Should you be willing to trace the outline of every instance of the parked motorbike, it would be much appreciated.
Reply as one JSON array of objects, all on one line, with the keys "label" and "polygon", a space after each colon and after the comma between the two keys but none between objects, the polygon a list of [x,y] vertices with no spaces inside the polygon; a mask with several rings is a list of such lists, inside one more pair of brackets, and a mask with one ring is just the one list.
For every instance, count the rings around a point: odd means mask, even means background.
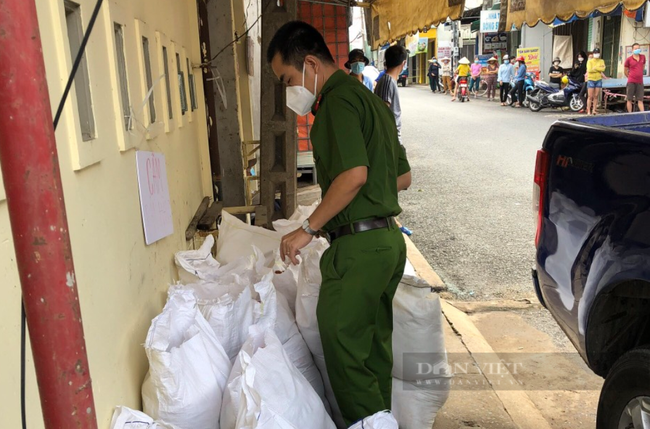
[{"label": "parked motorbike", "polygon": [[[535,88],[535,82],[534,84],[535,76],[533,73],[526,73],[524,84],[524,88],[525,96],[522,105],[527,108],[529,103],[528,100],[527,95],[531,93]],[[513,106],[518,100],[518,92],[515,85],[508,95],[507,100],[508,105]]]},{"label": "parked motorbike", "polygon": [[535,89],[527,96],[530,110],[536,113],[544,108],[556,108],[569,107],[571,111],[578,112],[584,109],[586,103],[584,99],[579,95],[582,88],[582,83],[570,78],[568,85],[562,90],[552,87],[546,83],[541,81],[536,82]]},{"label": "parked motorbike", "polygon": [[458,82],[459,87],[458,92],[459,101],[461,102],[470,101],[469,92],[468,78],[466,77],[459,77]]}]

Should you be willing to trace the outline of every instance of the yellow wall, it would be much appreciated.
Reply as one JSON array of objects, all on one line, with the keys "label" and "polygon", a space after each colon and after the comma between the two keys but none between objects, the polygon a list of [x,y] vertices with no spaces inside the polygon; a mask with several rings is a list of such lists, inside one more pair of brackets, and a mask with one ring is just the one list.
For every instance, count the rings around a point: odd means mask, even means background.
[{"label": "yellow wall", "polygon": [[[141,406],[140,387],[148,366],[142,345],[151,320],[162,309],[168,284],[174,280],[173,253],[186,247],[184,232],[203,196],[211,194],[203,89],[200,71],[194,71],[199,109],[181,116],[174,51],[185,54],[194,65],[200,63],[196,0],[112,0],[105,1],[88,46],[87,53],[97,138],[90,142],[82,142],[74,90],[69,98],[56,135],[91,372],[99,427],[108,428],[114,405]],[[0,428],[20,428],[19,387],[19,354],[20,290],[9,223],[4,195],[0,195],[0,272],[3,282],[0,304],[0,340],[3,352],[0,356]],[[162,54],[156,44],[156,31],[169,49],[174,119],[148,130],[137,127],[130,133],[124,132],[118,87],[113,32],[113,21],[124,24],[130,98],[139,121],[147,121],[139,109],[147,89],[144,85],[138,32],[147,32],[150,41],[154,80],[161,75]],[[135,150],[164,152],[166,160],[174,224],[174,234],[148,247],[144,242],[135,165]],[[53,112],[62,93],[72,63],[68,45],[63,0],[36,0]],[[30,351],[28,351],[28,428],[39,428],[43,425]],[[162,79],[154,89],[158,121],[165,115],[164,100],[165,85]],[[79,0],[85,29],[96,0]]]}]

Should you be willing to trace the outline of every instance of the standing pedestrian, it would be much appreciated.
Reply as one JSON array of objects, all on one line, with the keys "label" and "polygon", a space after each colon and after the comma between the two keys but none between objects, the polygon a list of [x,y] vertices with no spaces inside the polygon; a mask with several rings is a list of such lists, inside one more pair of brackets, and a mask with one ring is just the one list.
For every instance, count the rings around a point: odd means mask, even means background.
[{"label": "standing pedestrian", "polygon": [[441,68],[441,73],[444,90],[444,94],[452,94],[451,78],[452,74],[452,70],[451,61],[449,57],[443,57],[441,60],[442,65]]},{"label": "standing pedestrian", "polygon": [[588,89],[587,110],[587,115],[596,115],[600,94],[603,85],[603,74],[606,69],[606,65],[603,59],[601,57],[600,59],[601,53],[599,48],[595,48],[593,52],[593,58],[589,59],[587,63],[587,84]]},{"label": "standing pedestrian", "polygon": [[587,57],[586,52],[582,51],[577,55],[577,60],[574,64],[573,69],[569,73],[569,78],[574,80],[576,82],[581,84],[585,83],[585,76],[587,72],[587,66],[586,68],[587,61]]},{"label": "standing pedestrian", "polygon": [[477,98],[477,95],[480,88],[481,75],[482,71],[482,67],[477,56],[474,61],[474,62],[471,66],[471,78],[469,84],[469,90],[474,93],[474,97]]},{"label": "standing pedestrian", "polygon": [[514,78],[514,67],[510,60],[510,58],[508,55],[504,55],[503,62],[499,68],[497,77],[500,87],[500,97],[501,105],[506,106],[507,97],[511,87],[511,83]]},{"label": "standing pedestrian", "polygon": [[374,91],[374,82],[368,77],[363,74],[364,69],[369,63],[368,57],[366,57],[361,49],[353,49],[349,54],[348,61],[343,65],[350,70],[350,75],[358,80],[366,86],[370,91]]},{"label": "standing pedestrian", "polygon": [[401,108],[399,98],[397,82],[400,74],[404,68],[407,60],[407,52],[405,48],[397,45],[393,45],[386,50],[385,55],[386,74],[378,81],[375,90],[375,94],[379,96],[388,106],[393,113],[397,129],[398,137],[400,144],[402,144],[401,133]]},{"label": "standing pedestrian", "polygon": [[268,46],[267,59],[275,75],[286,84],[287,105],[299,115],[313,113],[315,117],[310,135],[323,196],[321,204],[300,228],[282,238],[280,253],[297,265],[297,256],[322,228],[329,233],[331,245],[321,258],[322,283],[316,311],[328,376],[346,425],[391,408],[392,365],[392,300],[403,274],[406,257],[406,248],[402,233],[395,225],[394,217],[401,212],[397,198],[398,189],[404,189],[410,185],[410,170],[403,148],[399,145],[394,118],[381,100],[362,87],[337,66],[321,34],[306,22],[293,21],[281,26]]},{"label": "standing pedestrian", "polygon": [[431,89],[434,94],[439,88],[439,82],[440,66],[436,58],[434,57],[428,62],[430,63],[428,71],[429,80]]},{"label": "standing pedestrian", "polygon": [[488,59],[488,64],[487,69],[485,75],[485,80],[487,84],[487,101],[494,101],[496,93],[496,87],[497,75],[499,67],[498,65],[498,61],[496,57],[492,57]]},{"label": "standing pedestrian", "polygon": [[633,48],[632,56],[628,57],[624,64],[624,69],[625,75],[628,79],[627,86],[627,108],[628,112],[633,112],[633,102],[636,101],[640,112],[644,111],[644,106],[643,102],[645,93],[644,82],[644,68],[646,64],[646,57],[641,54],[641,49],[639,43],[634,43]]},{"label": "standing pedestrian", "polygon": [[553,61],[553,63],[549,70],[549,79],[550,81],[549,86],[555,88],[560,89],[563,75],[564,77],[564,70],[560,67],[561,61],[559,57],[556,57]]},{"label": "standing pedestrian", "polygon": [[525,63],[525,58],[522,56],[520,56],[516,59],[518,64],[517,72],[515,78],[515,88],[517,92],[518,101],[517,102],[516,107],[520,108],[523,107],[523,103],[525,95],[525,82],[527,70],[527,67]]}]

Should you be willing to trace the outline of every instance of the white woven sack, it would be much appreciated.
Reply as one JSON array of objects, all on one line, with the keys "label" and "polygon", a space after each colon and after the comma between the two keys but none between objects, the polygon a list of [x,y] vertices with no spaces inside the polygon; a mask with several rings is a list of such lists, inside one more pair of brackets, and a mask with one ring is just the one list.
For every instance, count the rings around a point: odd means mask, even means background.
[{"label": "white woven sack", "polygon": [[240,406],[237,420],[236,429],[270,429],[287,428],[334,429],[334,424],[326,411],[322,401],[305,378],[291,362],[275,333],[270,328],[263,331],[264,345],[256,349],[251,356],[244,348],[240,354],[242,366]]},{"label": "white woven sack", "polygon": [[219,235],[217,241],[217,255],[216,259],[222,264],[227,264],[236,260],[241,257],[247,256],[251,254],[251,245],[256,247],[264,254],[269,254],[279,248],[282,236],[280,233],[263,228],[249,225],[224,211],[222,214],[222,220],[219,226]]},{"label": "white woven sack", "polygon": [[215,243],[214,236],[208,235],[201,247],[197,250],[178,251],[175,255],[175,263],[177,267],[179,278],[182,284],[196,283],[200,280],[207,280],[213,278],[220,265],[212,256],[212,249]]},{"label": "white woven sack", "polygon": [[446,377],[439,378],[420,381],[421,383],[405,381],[393,378],[392,399],[392,411],[399,424],[400,429],[413,429],[432,428],[437,414],[448,398],[451,386],[451,379]]},{"label": "white woven sack", "polygon": [[231,368],[231,363],[223,348],[219,343],[212,329],[200,312],[193,291],[180,290],[171,294],[161,314],[152,321],[145,344],[145,350],[151,367],[143,384],[142,391],[144,412],[156,420],[160,420],[173,425],[180,429],[219,429],[219,417],[223,393]]},{"label": "white woven sack", "polygon": [[110,429],[175,429],[173,426],[160,423],[155,421],[145,413],[122,406],[116,406],[111,422]]},{"label": "white woven sack", "polygon": [[392,376],[402,380],[415,381],[435,377],[446,374],[439,373],[421,374],[417,365],[411,364],[404,358],[410,354],[426,354],[427,363],[442,370],[447,370],[447,359],[444,338],[442,315],[439,296],[431,291],[430,285],[420,278],[408,276],[404,276],[397,290],[393,300],[393,367]]},{"label": "white woven sack", "polygon": [[[387,411],[382,411],[353,424],[349,429],[402,429],[400,425],[398,428],[398,424],[395,418],[390,411],[386,410]],[[423,427],[419,429],[431,429]]]}]

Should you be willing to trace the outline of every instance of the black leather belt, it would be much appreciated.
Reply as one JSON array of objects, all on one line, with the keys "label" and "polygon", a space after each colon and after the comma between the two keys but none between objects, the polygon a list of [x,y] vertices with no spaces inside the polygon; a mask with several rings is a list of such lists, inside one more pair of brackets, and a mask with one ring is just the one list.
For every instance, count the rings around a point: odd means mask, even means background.
[{"label": "black leather belt", "polygon": [[379,218],[363,221],[356,222],[351,225],[344,225],[328,233],[330,242],[347,235],[364,232],[377,229],[390,228],[396,226],[396,221],[394,217],[390,217],[386,218]]}]

